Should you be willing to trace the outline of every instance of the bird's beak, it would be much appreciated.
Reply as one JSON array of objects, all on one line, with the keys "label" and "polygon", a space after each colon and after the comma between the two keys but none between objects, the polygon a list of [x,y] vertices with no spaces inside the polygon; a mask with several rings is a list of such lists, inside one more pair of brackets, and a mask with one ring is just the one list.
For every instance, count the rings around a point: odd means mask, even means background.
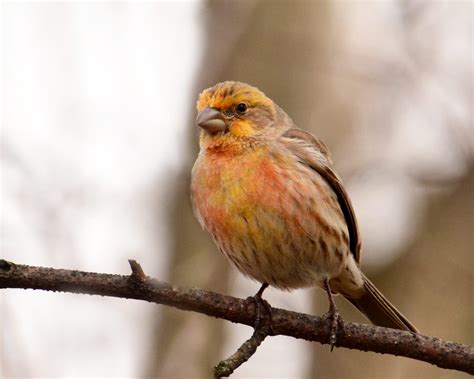
[{"label": "bird's beak", "polygon": [[196,124],[210,134],[214,134],[225,130],[227,127],[226,121],[224,115],[220,111],[210,108],[206,108],[197,115]]}]

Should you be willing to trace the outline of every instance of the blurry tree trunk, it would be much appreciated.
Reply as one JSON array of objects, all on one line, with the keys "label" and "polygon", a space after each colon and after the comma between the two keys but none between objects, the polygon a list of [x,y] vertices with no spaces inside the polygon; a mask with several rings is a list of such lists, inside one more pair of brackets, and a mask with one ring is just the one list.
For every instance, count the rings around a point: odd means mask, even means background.
[{"label": "blurry tree trunk", "polygon": [[[222,292],[228,292],[229,276],[236,273],[217,251],[192,215],[189,198],[189,180],[191,168],[197,153],[197,132],[194,124],[195,102],[201,90],[223,80],[237,80],[250,83],[272,94],[276,102],[282,105],[302,125],[309,125],[314,113],[306,111],[313,108],[317,98],[323,94],[322,76],[318,72],[324,58],[322,46],[326,40],[323,34],[328,22],[326,1],[296,1],[289,4],[283,1],[209,1],[202,11],[202,20],[205,27],[205,43],[202,67],[198,75],[195,96],[185,108],[191,113],[189,122],[190,140],[188,166],[175,180],[175,205],[170,218],[172,227],[175,232],[173,252],[170,260],[168,281],[177,284],[200,286]],[[208,377],[212,366],[222,358],[219,353],[224,341],[221,321],[208,319],[201,316],[167,309],[159,309],[163,312],[157,324],[155,345],[150,355],[151,366],[148,373],[151,377]]]},{"label": "blurry tree trunk", "polygon": [[[169,259],[169,274],[166,279],[171,283],[206,288],[222,293],[227,293],[232,272],[229,265],[215,247],[207,233],[203,232],[193,214],[191,205],[189,192],[191,169],[198,152],[198,132],[195,122],[195,106],[198,94],[205,88],[228,77],[227,70],[227,63],[231,58],[235,46],[252,13],[253,3],[249,2],[211,1],[201,9],[201,20],[205,29],[202,62],[197,78],[193,95],[187,104],[183,104],[183,111],[189,112],[187,139],[182,152],[187,155],[187,163],[182,171],[174,178],[173,193],[169,198],[174,198],[169,217],[171,230],[173,231],[171,252]],[[195,377],[210,377],[212,370],[212,366],[220,360],[219,353],[225,340],[223,321],[188,312],[184,312],[168,307],[162,307],[157,312],[154,342],[148,358],[150,362],[145,376],[174,378]]]}]

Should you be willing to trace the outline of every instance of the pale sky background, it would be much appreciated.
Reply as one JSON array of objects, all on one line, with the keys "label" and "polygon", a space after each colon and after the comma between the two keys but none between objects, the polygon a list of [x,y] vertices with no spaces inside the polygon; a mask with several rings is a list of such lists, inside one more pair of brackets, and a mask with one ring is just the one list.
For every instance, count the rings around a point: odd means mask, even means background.
[{"label": "pale sky background", "polygon": [[[115,3],[64,2],[48,3],[6,2],[2,4],[2,81],[1,184],[0,257],[19,263],[101,272],[129,274],[127,258],[136,258],[151,276],[164,278],[169,244],[166,218],[169,193],[167,178],[184,166],[182,151],[188,148],[189,111],[198,96],[193,91],[204,41],[200,1],[177,2]],[[7,366],[0,368],[0,377],[135,377],[142,374],[150,341],[151,315],[156,306],[137,301],[17,290],[1,290],[0,295],[0,353]],[[438,63],[417,84],[403,90],[427,106],[422,115],[407,101],[396,123],[395,132],[385,145],[376,147],[385,153],[383,167],[398,167],[401,172],[408,167],[428,177],[434,171],[448,181],[464,173],[467,165],[461,145],[472,147],[471,111],[457,101],[461,91],[453,86],[451,93],[437,81],[443,75],[466,77],[466,71],[451,72],[451,63],[467,68],[472,57],[466,56],[464,41],[453,37],[469,32],[463,23],[452,23],[435,37],[446,43],[441,44]],[[424,193],[414,181],[402,174],[396,188],[393,179],[376,172],[364,175],[347,184],[359,218],[367,250],[379,252],[377,256],[365,256],[364,261],[369,265],[382,266],[395,259],[399,247],[410,242],[410,231],[416,227]],[[266,339],[253,359],[242,367],[235,376],[303,376],[308,353],[301,341],[283,337]],[[370,18],[359,17],[356,7],[348,19],[338,21],[347,27],[347,46],[360,44],[362,52],[378,48],[374,31],[397,21],[396,6],[379,6]],[[308,312],[308,293],[300,291],[282,295],[271,289],[265,295],[272,305]],[[229,324],[231,336],[222,357],[232,352],[251,332],[250,328]],[[245,297],[255,292],[256,284],[238,276],[232,295]],[[460,122],[454,141],[441,112]],[[395,44],[384,48],[385,57],[403,56]],[[400,58],[407,75],[417,75],[414,63]],[[362,129],[366,121],[360,118],[361,128],[360,138],[370,142],[370,131]],[[384,223],[382,219],[391,219],[391,228]],[[377,148],[369,146],[367,156]]]},{"label": "pale sky background", "polygon": [[[157,231],[155,219],[165,217],[166,208],[155,205],[167,202],[164,184],[168,176],[182,164],[181,154],[190,102],[196,101],[190,91],[200,59],[201,29],[198,24],[199,2],[129,4],[123,3],[69,3],[3,3],[2,28],[2,72],[3,80],[2,155],[15,163],[2,166],[2,258],[29,264],[113,273],[129,273],[127,259],[135,256],[147,270],[147,274],[160,277],[160,267],[165,267],[167,249],[166,222]],[[142,345],[148,342],[146,325],[151,326],[150,316],[152,308],[147,303],[106,298],[9,290],[0,292],[2,303],[2,347],[8,367],[3,371],[14,377],[35,376],[139,376],[146,355]],[[150,191],[155,191],[156,201],[152,206],[143,200]]]}]

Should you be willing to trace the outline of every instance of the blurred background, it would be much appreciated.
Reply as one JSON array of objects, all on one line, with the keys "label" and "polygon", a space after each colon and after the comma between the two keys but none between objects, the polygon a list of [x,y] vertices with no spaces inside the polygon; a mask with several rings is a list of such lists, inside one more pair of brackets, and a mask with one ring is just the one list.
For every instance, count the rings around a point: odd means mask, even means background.
[{"label": "blurred background", "polygon": [[[298,126],[319,135],[331,149],[335,164],[351,195],[362,231],[362,264],[365,272],[423,333],[466,344],[474,344],[473,263],[474,244],[473,17],[472,1],[272,1],[111,2],[2,2],[2,76],[1,183],[1,258],[19,263],[102,272],[129,274],[128,257],[138,259],[147,274],[177,285],[199,287],[240,297],[253,295],[260,286],[240,276],[220,255],[192,215],[189,194],[190,171],[198,150],[195,105],[199,91],[223,80],[240,80],[257,86],[288,112]],[[0,377],[120,377],[203,378],[211,376],[211,367],[236,349],[252,332],[251,328],[139,301],[17,290],[0,291]],[[466,376],[412,360],[343,349],[330,353],[327,346],[281,337],[268,338],[253,357],[233,377],[380,378],[460,378]],[[327,300],[321,290],[302,290],[286,293],[271,289],[264,296],[274,306],[320,315],[327,310]],[[337,299],[344,320],[367,322],[343,300]]]}]

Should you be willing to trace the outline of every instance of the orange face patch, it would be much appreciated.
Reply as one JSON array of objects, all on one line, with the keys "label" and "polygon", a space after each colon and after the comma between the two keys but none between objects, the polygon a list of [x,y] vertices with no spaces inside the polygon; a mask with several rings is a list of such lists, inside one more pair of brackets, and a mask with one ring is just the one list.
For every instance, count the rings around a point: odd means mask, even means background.
[{"label": "orange face patch", "polygon": [[232,123],[232,124],[229,129],[229,132],[236,137],[247,137],[251,135],[252,135],[253,130],[253,126],[251,122],[247,120],[237,120]]}]

